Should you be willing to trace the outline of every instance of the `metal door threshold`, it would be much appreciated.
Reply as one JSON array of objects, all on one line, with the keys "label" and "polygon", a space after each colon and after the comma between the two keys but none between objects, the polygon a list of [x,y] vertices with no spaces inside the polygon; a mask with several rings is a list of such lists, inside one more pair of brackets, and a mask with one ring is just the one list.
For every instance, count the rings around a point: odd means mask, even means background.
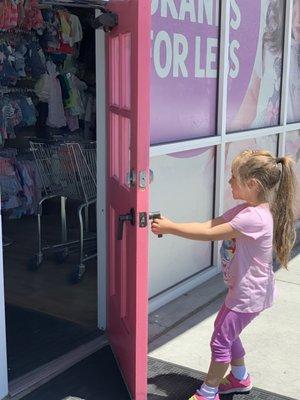
[{"label": "metal door threshold", "polygon": [[107,337],[104,333],[103,335],[85,344],[80,346],[75,349],[56,359],[20,377],[13,380],[9,383],[9,396],[6,398],[16,400],[20,399],[52,379],[71,367],[110,343],[109,342]]}]

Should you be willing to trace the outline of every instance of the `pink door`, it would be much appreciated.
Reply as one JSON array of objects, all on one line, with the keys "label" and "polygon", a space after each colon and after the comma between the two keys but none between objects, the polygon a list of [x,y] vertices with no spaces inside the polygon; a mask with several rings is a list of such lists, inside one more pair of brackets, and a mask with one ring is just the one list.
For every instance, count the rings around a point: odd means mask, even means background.
[{"label": "pink door", "polygon": [[146,225],[148,216],[149,166],[149,113],[150,47],[150,27],[151,13],[149,0],[109,0],[108,9],[118,14],[118,26],[109,33],[107,39],[108,61],[107,65],[108,77],[108,125],[109,129],[108,152],[108,183],[109,265],[108,318],[108,333],[111,346],[131,395],[133,399],[143,400],[147,399],[147,352],[148,330],[148,230]]}]

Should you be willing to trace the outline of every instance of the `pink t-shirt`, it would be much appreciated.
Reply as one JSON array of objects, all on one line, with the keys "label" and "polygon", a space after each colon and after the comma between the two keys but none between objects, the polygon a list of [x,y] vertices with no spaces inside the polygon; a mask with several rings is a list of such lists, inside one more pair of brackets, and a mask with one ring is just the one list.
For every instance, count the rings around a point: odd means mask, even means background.
[{"label": "pink t-shirt", "polygon": [[274,298],[274,278],[272,252],[273,240],[273,219],[268,202],[255,207],[249,206],[245,203],[233,208],[224,213],[222,217],[227,222],[235,229],[244,234],[236,239],[223,241],[221,249],[222,268],[225,282],[229,288],[225,303],[228,308],[240,312],[258,312],[272,305]]}]

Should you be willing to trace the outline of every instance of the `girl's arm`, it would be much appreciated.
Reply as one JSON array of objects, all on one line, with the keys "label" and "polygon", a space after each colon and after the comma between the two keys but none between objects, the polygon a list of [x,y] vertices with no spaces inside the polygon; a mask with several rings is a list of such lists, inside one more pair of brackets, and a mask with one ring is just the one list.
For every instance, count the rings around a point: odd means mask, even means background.
[{"label": "girl's arm", "polygon": [[203,223],[200,223],[204,226],[208,228],[209,228],[220,225],[225,223],[225,221],[222,216],[216,218]]},{"label": "girl's arm", "polygon": [[155,219],[152,223],[152,232],[155,234],[171,234],[185,238],[195,240],[207,241],[224,240],[229,239],[236,238],[242,235],[239,231],[233,229],[229,223],[222,223],[214,226],[214,220],[203,223],[177,223],[162,217],[162,219]]}]

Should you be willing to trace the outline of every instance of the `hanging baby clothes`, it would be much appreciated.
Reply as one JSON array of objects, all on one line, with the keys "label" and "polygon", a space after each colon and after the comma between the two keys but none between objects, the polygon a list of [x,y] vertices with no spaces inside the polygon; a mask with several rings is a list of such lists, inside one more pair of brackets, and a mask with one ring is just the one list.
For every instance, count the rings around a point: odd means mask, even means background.
[{"label": "hanging baby clothes", "polygon": [[50,84],[49,91],[49,98],[48,103],[49,107],[48,110],[48,114],[47,125],[51,127],[58,128],[63,127],[61,126],[66,126],[66,121],[63,104],[62,98],[61,87],[59,82],[57,78],[58,74],[55,64],[51,61],[47,61],[47,69],[49,78],[48,83]]},{"label": "hanging baby clothes", "polygon": [[60,128],[67,125],[66,120],[62,98],[62,93],[60,84],[58,78],[57,79],[58,73],[55,64],[51,61],[47,61],[46,65],[47,69],[47,73],[38,81],[35,87],[35,91],[40,101],[48,103],[48,109],[47,126],[54,128]]},{"label": "hanging baby clothes", "polygon": [[4,41],[1,43],[0,41],[0,84],[3,86],[15,85],[17,82],[18,78],[18,74],[15,69],[13,63],[15,59],[13,55],[13,49],[10,45],[10,44]]},{"label": "hanging baby clothes", "polygon": [[0,2],[0,29],[5,31],[13,29],[19,27],[25,30],[40,29],[44,27],[44,21],[42,17],[41,11],[39,7],[38,0],[5,0]]},{"label": "hanging baby clothes", "polygon": [[82,81],[72,73],[68,73],[64,75],[64,76],[70,89],[70,94],[69,99],[65,102],[65,107],[70,110],[71,114],[75,116],[80,116],[84,112],[84,108],[82,99],[82,95],[81,93],[87,89],[87,87],[86,83]]},{"label": "hanging baby clothes", "polygon": [[36,38],[36,34],[28,34],[26,40],[10,34],[6,34],[9,36],[4,35],[0,42],[0,84],[3,86],[15,86],[20,79],[27,78],[38,79],[46,71],[45,66],[46,61],[44,53]]},{"label": "hanging baby clothes", "polygon": [[18,127],[31,126],[35,125],[36,121],[37,113],[34,104],[30,96],[19,95],[17,92],[13,94],[7,94],[1,97],[0,98],[0,143],[3,144],[5,139],[12,139],[16,137],[14,128]]},{"label": "hanging baby clothes", "polygon": [[0,180],[2,209],[5,211],[10,211],[10,218],[19,218],[24,215],[31,215],[36,213],[39,201],[41,198],[41,184],[38,177],[38,173],[36,165],[34,161],[29,159],[19,159],[14,152],[8,151],[13,149],[8,149],[0,152]]},{"label": "hanging baby clothes", "polygon": [[32,29],[40,30],[38,29],[44,28],[44,20],[41,11],[39,7],[38,0],[25,0],[24,3],[24,17],[22,21],[22,27],[27,30],[29,31]]},{"label": "hanging baby clothes", "polygon": [[30,70],[30,74],[32,78],[37,79],[46,72],[46,59],[41,47],[37,41],[31,40],[33,41],[28,42],[28,47],[26,56],[26,60],[28,67]]},{"label": "hanging baby clothes", "polygon": [[53,51],[58,48],[59,44],[60,28],[60,22],[56,12],[50,9],[43,9],[42,12],[43,17],[45,25],[45,29],[43,34],[41,38],[41,42],[43,43],[43,47],[48,51]]},{"label": "hanging baby clothes", "polygon": [[15,163],[16,168],[18,172],[21,185],[22,191],[19,195],[20,200],[21,204],[20,206],[12,210],[10,218],[19,218],[25,215],[32,215],[36,213],[39,201],[41,197],[41,191],[40,187],[38,183],[38,173],[36,169],[36,165],[34,161],[30,160],[21,160],[17,159]]},{"label": "hanging baby clothes", "polygon": [[8,30],[12,29],[16,27],[18,23],[18,7],[16,3],[10,0],[5,0],[0,2],[0,29],[3,30]]},{"label": "hanging baby clothes", "polygon": [[77,16],[66,11],[59,11],[59,15],[61,23],[61,29],[62,31],[61,36],[62,42],[60,48],[64,52],[69,54],[74,53],[74,45],[82,40],[83,35],[82,31],[82,27],[79,18]]},{"label": "hanging baby clothes", "polygon": [[77,15],[71,14],[69,16],[69,21],[71,29],[70,37],[69,38],[69,42],[70,46],[74,46],[74,45],[82,40],[83,36],[82,26],[80,20]]},{"label": "hanging baby clothes", "polygon": [[84,111],[81,92],[87,89],[87,85],[82,81],[79,80],[74,74],[70,73],[60,74],[58,77],[61,87],[63,102],[65,110],[65,114],[68,126],[71,132],[73,132],[79,128],[79,117]]},{"label": "hanging baby clothes", "polygon": [[8,210],[17,207],[21,205],[18,195],[22,190],[21,184],[18,178],[18,174],[14,166],[14,158],[8,158],[0,157],[0,179],[2,207],[3,210]]},{"label": "hanging baby clothes", "polygon": [[71,28],[68,21],[69,19],[68,14],[66,11],[60,10],[58,13],[60,19],[61,29],[61,37],[64,43],[69,43],[70,34],[71,32]]},{"label": "hanging baby clothes", "polygon": [[[66,10],[62,10],[56,11],[48,9],[44,9],[42,13],[45,25],[45,29],[41,39],[43,44],[43,48],[49,53],[69,55],[75,55],[75,44],[81,41],[83,36],[81,23],[79,19],[76,15],[72,14]],[[64,59],[61,60],[63,63]]]},{"label": "hanging baby clothes", "polygon": [[26,78],[25,63],[25,57],[24,57],[27,51],[27,50],[26,46],[21,44],[21,45],[17,47],[15,52],[14,55],[15,60],[14,61],[14,67],[18,76],[18,78]]}]

